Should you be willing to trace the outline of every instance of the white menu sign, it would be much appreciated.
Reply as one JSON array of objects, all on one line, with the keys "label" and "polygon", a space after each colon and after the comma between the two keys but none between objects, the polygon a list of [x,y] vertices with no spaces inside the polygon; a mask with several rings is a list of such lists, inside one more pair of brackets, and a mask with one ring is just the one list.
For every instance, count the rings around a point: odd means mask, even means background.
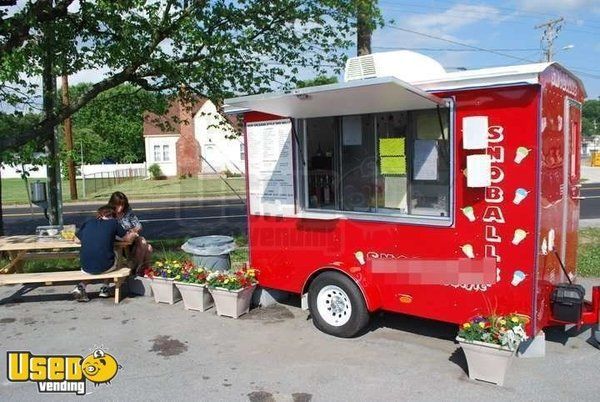
[{"label": "white menu sign", "polygon": [[246,129],[248,156],[248,173],[250,214],[257,215],[284,216],[295,216],[295,210],[293,166],[292,139],[292,125],[289,119],[254,123],[248,123]]}]

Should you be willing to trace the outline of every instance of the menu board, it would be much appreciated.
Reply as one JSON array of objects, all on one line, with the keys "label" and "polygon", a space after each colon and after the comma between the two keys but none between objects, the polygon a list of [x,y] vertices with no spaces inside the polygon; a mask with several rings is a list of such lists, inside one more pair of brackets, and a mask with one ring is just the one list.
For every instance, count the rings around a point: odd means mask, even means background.
[{"label": "menu board", "polygon": [[253,123],[248,123],[246,127],[248,158],[248,173],[250,214],[257,215],[280,216],[295,216],[294,184],[293,175],[292,125],[289,119],[282,120]]}]

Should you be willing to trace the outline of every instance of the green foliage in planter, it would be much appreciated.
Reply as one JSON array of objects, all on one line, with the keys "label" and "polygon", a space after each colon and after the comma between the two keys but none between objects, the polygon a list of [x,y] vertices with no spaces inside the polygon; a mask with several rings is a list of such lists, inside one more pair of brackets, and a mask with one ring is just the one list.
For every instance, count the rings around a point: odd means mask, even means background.
[{"label": "green foliage in planter", "polygon": [[529,318],[525,315],[513,313],[503,316],[497,315],[485,316],[477,316],[461,325],[458,336],[468,341],[475,341],[506,346],[511,350],[515,350],[521,342],[528,339],[525,330],[525,325],[529,322]]}]

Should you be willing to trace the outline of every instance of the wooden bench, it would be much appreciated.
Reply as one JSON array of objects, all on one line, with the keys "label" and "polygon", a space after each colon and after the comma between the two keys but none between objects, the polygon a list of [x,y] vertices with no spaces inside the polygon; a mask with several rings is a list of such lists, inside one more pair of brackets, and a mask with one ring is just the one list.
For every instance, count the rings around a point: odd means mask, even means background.
[{"label": "wooden bench", "polygon": [[53,283],[70,282],[91,281],[106,280],[108,279],[113,281],[115,285],[115,303],[120,303],[121,293],[120,289],[122,284],[130,274],[130,268],[120,268],[120,269],[107,273],[95,275],[88,274],[81,271],[65,271],[57,272],[16,274],[0,275],[0,286],[4,285],[23,284],[42,283],[46,285],[52,285]]}]

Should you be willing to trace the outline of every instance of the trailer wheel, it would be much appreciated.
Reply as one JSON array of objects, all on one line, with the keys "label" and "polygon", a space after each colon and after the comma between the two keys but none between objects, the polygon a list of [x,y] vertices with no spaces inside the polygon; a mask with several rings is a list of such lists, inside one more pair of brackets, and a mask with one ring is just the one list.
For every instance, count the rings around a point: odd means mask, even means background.
[{"label": "trailer wheel", "polygon": [[368,324],[369,314],[362,294],[354,282],[345,275],[335,272],[325,272],[316,277],[310,285],[308,294],[309,308],[315,326],[321,331],[334,336],[346,338],[355,336]]}]

